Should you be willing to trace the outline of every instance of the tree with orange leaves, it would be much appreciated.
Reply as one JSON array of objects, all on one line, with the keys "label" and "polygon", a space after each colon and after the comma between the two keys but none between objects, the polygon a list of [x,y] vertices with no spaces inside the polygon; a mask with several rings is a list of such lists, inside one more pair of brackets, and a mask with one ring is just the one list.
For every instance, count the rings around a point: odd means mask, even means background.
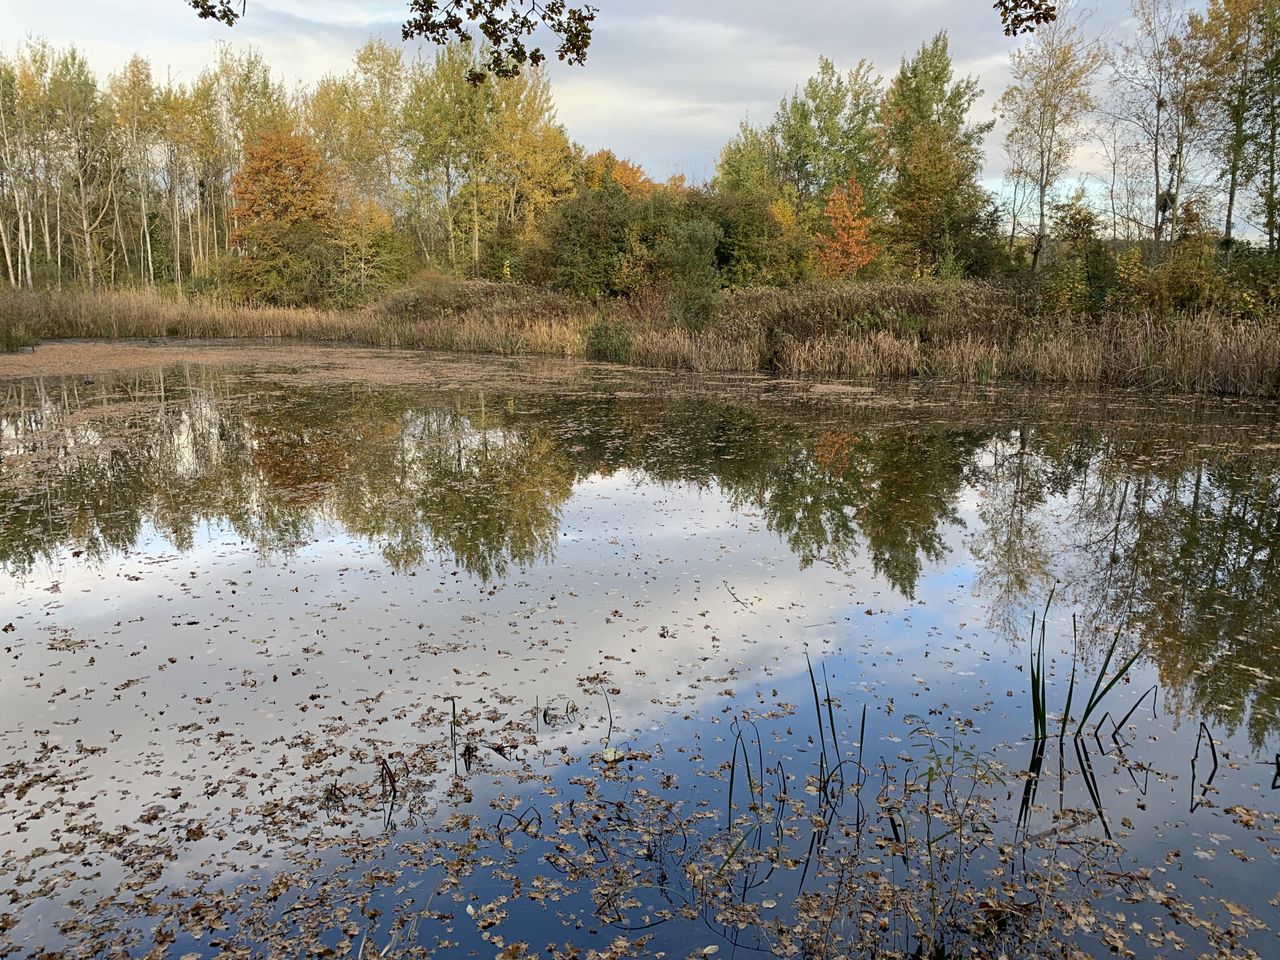
[{"label": "tree with orange leaves", "polygon": [[824,213],[826,230],[818,239],[816,254],[824,273],[832,277],[853,275],[876,259],[880,252],[880,246],[871,238],[871,219],[866,215],[862,187],[851,177],[846,187],[838,187],[828,196]]},{"label": "tree with orange leaves", "polygon": [[254,227],[267,223],[288,227],[307,222],[326,228],[332,223],[335,207],[335,193],[329,170],[310,138],[291,132],[277,130],[265,132],[246,147],[244,164],[233,179],[233,218],[237,228],[232,242],[240,245],[250,241]]},{"label": "tree with orange leaves", "polygon": [[583,162],[586,184],[590,189],[599,189],[607,179],[617,184],[633,197],[645,197],[650,195],[659,187],[640,166],[630,161],[616,156],[611,150],[602,149],[584,158]]},{"label": "tree with orange leaves", "polygon": [[326,301],[332,293],[337,226],[336,197],[328,167],[310,139],[288,131],[268,131],[246,147],[244,164],[233,179],[233,244],[240,253],[228,262],[226,275],[242,296],[251,301],[279,305],[296,305]]}]

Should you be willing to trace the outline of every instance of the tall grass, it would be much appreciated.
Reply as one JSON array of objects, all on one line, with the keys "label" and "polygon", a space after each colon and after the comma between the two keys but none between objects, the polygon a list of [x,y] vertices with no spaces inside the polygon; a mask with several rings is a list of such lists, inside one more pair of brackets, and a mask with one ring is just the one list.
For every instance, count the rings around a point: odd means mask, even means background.
[{"label": "tall grass", "polygon": [[31,330],[22,319],[11,318],[0,309],[0,352],[16,352],[34,346],[37,341]]},{"label": "tall grass", "polygon": [[427,276],[377,303],[355,310],[283,309],[179,298],[148,291],[0,293],[0,347],[13,350],[41,338],[296,338],[373,346],[552,356],[694,371],[770,371],[789,377],[822,378],[926,377],[985,384],[1002,381],[1111,385],[1161,391],[1280,397],[1280,316],[1244,320],[1213,313],[1165,316],[1148,313],[1115,313],[1099,319],[1034,317],[1026,313],[1010,291],[978,283],[892,283],[818,284],[730,291],[712,322],[696,333],[672,319],[662,297],[646,295],[598,304],[518,285]]}]

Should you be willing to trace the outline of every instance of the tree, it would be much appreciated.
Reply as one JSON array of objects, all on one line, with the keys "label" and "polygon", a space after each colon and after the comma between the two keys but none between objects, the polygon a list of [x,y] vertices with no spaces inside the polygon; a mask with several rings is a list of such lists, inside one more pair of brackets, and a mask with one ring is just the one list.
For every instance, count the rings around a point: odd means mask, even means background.
[{"label": "tree", "polygon": [[620,267],[628,245],[628,230],[632,220],[635,201],[622,186],[608,180],[597,189],[582,187],[576,195],[558,205],[552,212],[544,227],[539,259],[543,262],[539,272],[553,288],[581,296],[595,296],[620,292]]},{"label": "tree", "polygon": [[864,190],[866,205],[873,215],[880,213],[884,169],[877,127],[877,113],[882,97],[879,78],[868,61],[860,61],[855,68],[842,76],[828,58],[820,57],[817,73],[780,105],[769,131],[775,143],[771,153],[776,162],[778,183],[793,190],[802,208],[816,220],[823,197],[854,178]]},{"label": "tree", "polygon": [[92,291],[98,283],[98,232],[111,209],[119,166],[118,156],[110,140],[111,132],[95,80],[84,59],[75,49],[69,49],[57,58],[50,80],[49,97],[57,132],[63,148],[61,152],[62,171],[68,182],[67,202],[78,236],[77,256],[81,274]]},{"label": "tree", "polygon": [[[149,287],[155,285],[155,262],[151,223],[152,219],[151,198],[154,177],[153,157],[160,132],[160,106],[149,63],[140,57],[134,55],[120,73],[111,78],[108,85],[108,102],[121,144],[122,161],[131,174],[129,178],[137,220],[138,256],[138,272]],[[122,249],[127,265],[129,248],[122,238]]]},{"label": "tree", "polygon": [[982,92],[973,77],[954,79],[947,37],[940,32],[910,59],[905,59],[885,95],[880,114],[892,180],[888,190],[888,206],[891,214],[890,231],[902,255],[918,267],[932,269],[954,265],[969,269],[980,255],[992,207],[991,198],[978,182],[983,158],[982,139],[994,124],[970,125],[967,115]]},{"label": "tree", "polygon": [[712,186],[719,192],[737,194],[747,193],[771,197],[779,192],[777,146],[771,131],[754,127],[744,120],[740,124],[738,134],[722,148]]},{"label": "tree", "polygon": [[720,284],[716,260],[716,252],[724,233],[718,225],[704,218],[689,218],[674,222],[657,251],[658,266],[667,289],[668,311],[673,320],[690,329],[701,330],[712,318],[720,300]]},{"label": "tree", "polygon": [[231,239],[240,254],[229,262],[232,281],[247,299],[279,305],[293,305],[319,302],[330,296],[330,274],[335,253],[336,207],[331,175],[314,144],[302,135],[283,131],[267,131],[247,147],[244,165],[236,174],[233,185],[233,218],[238,225]]},{"label": "tree", "polygon": [[1011,54],[1012,85],[1002,95],[999,106],[1010,125],[1005,143],[1012,162],[1011,178],[1028,188],[1036,222],[1031,268],[1038,269],[1047,235],[1050,194],[1068,168],[1075,151],[1083,137],[1083,120],[1097,106],[1092,92],[1092,81],[1104,58],[1100,47],[1084,38],[1079,19],[1065,3],[1057,19],[1036,32],[1032,44]]},{"label": "tree", "polygon": [[1176,232],[1178,214],[1188,176],[1188,166],[1198,91],[1187,45],[1185,11],[1177,0],[1132,0],[1131,11],[1136,26],[1132,37],[1121,44],[1113,56],[1112,113],[1127,125],[1146,153],[1152,177],[1151,188],[1150,231],[1156,243]]},{"label": "tree", "polygon": [[598,189],[607,179],[616,183],[633,196],[642,197],[650,195],[659,187],[639,165],[628,160],[617,157],[611,150],[601,149],[583,159],[583,169],[586,185],[592,189]]},{"label": "tree", "polygon": [[540,68],[477,86],[468,81],[468,75],[488,54],[459,43],[439,51],[431,63],[417,65],[411,73],[405,116],[408,178],[418,203],[417,215],[422,237],[442,235],[443,244],[424,243],[430,257],[475,275],[504,271],[520,242],[533,236],[535,220],[555,201],[573,192],[572,149],[562,127],[556,122],[549,82]]},{"label": "tree", "polygon": [[818,240],[817,257],[825,273],[834,277],[853,275],[876,259],[880,249],[871,236],[871,219],[866,216],[862,188],[856,180],[851,178],[845,187],[839,187],[829,195],[824,213],[827,232]]},{"label": "tree", "polygon": [[334,239],[338,257],[334,280],[337,301],[347,304],[357,304],[387,290],[405,275],[405,259],[401,242],[394,231],[392,217],[373,201],[358,198],[346,202],[338,214]]},{"label": "tree", "polygon": [[322,153],[352,196],[373,202],[387,209],[393,209],[396,202],[396,183],[402,143],[403,108],[406,89],[406,71],[401,52],[381,40],[370,39],[356,52],[352,70],[343,77],[325,77],[306,99],[303,109],[306,124]]},{"label": "tree", "polygon": [[1260,16],[1258,65],[1251,84],[1247,123],[1251,162],[1258,171],[1255,208],[1266,234],[1268,251],[1273,259],[1280,260],[1280,123],[1280,0],[1264,0]]},{"label": "tree", "polygon": [[1253,178],[1250,166],[1250,139],[1251,90],[1260,66],[1263,0],[1210,0],[1204,13],[1192,12],[1188,25],[1193,61],[1197,69],[1202,120],[1210,153],[1217,162],[1220,180],[1225,181],[1227,196],[1223,230],[1223,245],[1230,259],[1239,192]]}]

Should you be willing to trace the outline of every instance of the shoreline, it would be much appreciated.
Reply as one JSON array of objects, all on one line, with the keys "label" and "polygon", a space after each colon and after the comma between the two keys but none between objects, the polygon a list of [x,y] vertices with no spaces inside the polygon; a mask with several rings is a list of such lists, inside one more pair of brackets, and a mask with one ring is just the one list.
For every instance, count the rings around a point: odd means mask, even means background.
[{"label": "shoreline", "polygon": [[[435,279],[356,310],[250,307],[173,299],[157,292],[56,293],[0,292],[0,321],[10,345],[89,341],[120,344],[253,341],[612,363],[635,369],[763,376],[809,382],[946,382],[978,385],[1054,385],[1143,391],[1152,394],[1280,398],[1280,322],[1275,318],[1241,319],[1210,313],[1168,316],[1108,314],[1099,318],[1031,316],[1017,309],[1005,292],[978,284],[829,284],[782,290],[761,288],[733,292],[715,319],[696,331],[673,321],[661,299],[639,297],[596,304],[517,285]],[[14,367],[6,358],[23,354],[0,353],[0,370]]]}]

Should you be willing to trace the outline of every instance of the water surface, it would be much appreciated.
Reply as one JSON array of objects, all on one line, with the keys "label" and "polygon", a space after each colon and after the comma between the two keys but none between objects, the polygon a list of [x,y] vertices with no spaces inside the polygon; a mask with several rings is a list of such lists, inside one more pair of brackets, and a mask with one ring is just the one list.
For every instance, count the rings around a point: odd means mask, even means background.
[{"label": "water surface", "polygon": [[143,367],[0,381],[0,745],[0,955],[297,956],[825,956],[1276,956],[1280,882],[1280,427],[1275,406],[1106,394],[787,384],[753,377],[701,378],[544,363],[317,350],[156,350]]}]

